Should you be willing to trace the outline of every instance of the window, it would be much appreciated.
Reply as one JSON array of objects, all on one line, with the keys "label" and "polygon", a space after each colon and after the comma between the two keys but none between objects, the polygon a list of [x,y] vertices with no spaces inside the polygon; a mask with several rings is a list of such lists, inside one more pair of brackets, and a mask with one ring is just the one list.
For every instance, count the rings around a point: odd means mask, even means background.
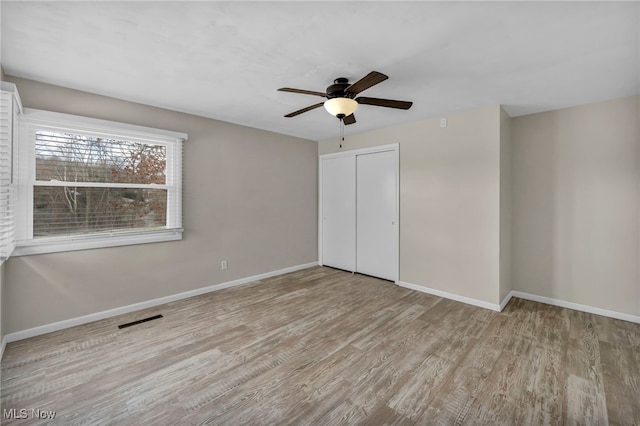
[{"label": "window", "polygon": [[0,82],[0,206],[0,264],[11,256],[15,246],[15,212],[16,186],[14,176],[13,158],[14,132],[15,121],[22,108],[18,93],[14,85],[6,82]]},{"label": "window", "polygon": [[181,191],[182,142],[187,138],[186,134],[41,111],[25,109],[20,126],[20,145],[18,155],[19,181],[18,225],[17,254],[30,254],[182,239]]}]

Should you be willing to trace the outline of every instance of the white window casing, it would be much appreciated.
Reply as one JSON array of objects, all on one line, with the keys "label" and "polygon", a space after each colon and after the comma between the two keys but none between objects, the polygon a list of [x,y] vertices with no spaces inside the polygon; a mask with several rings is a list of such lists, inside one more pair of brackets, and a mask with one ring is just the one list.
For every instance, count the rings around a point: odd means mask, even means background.
[{"label": "white window casing", "polygon": [[[16,244],[14,255],[26,255],[176,240],[182,240],[182,146],[188,135],[183,133],[103,120],[25,108],[19,122],[19,142],[14,154],[14,161],[17,165]],[[34,235],[34,188],[55,190],[59,187],[66,194],[103,188],[103,194],[108,191],[129,190],[147,194],[155,190],[166,195],[166,220],[164,226],[88,230],[76,233],[68,230],[64,223],[60,226],[64,233],[60,235],[55,233]],[[163,183],[118,182],[116,178],[112,181],[86,179],[70,178],[65,171],[63,179],[36,179],[36,149],[47,151],[46,143],[54,144],[51,152],[63,145],[60,140],[65,138],[91,145],[91,140],[108,140],[101,146],[114,152],[120,147],[115,142],[126,144],[140,144],[161,149],[166,155]],[[111,221],[118,221],[114,214],[110,212]],[[36,138],[40,145],[36,148]],[[108,145],[111,140],[115,145]]]}]

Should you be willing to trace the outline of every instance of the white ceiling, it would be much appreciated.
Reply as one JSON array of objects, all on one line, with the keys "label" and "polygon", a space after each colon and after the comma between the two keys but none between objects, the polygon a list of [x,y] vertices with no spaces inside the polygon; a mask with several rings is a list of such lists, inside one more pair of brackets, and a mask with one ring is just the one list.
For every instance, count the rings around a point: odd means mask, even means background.
[{"label": "white ceiling", "polygon": [[322,92],[336,77],[347,77],[353,82],[374,69],[391,77],[361,95],[415,101],[412,110],[405,111],[362,105],[356,113],[358,122],[345,130],[349,134],[501,103],[510,115],[515,116],[631,95],[640,93],[640,2],[268,2],[1,2],[1,65],[7,74],[315,140],[338,136],[338,121],[320,108],[290,119],[282,115],[318,102],[323,98],[275,91],[286,86]]}]

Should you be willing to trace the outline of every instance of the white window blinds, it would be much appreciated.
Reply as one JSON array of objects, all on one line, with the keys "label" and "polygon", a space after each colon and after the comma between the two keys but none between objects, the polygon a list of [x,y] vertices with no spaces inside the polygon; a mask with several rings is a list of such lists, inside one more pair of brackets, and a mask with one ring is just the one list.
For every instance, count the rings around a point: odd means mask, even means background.
[{"label": "white window blinds", "polygon": [[15,120],[21,109],[20,103],[15,86],[2,82],[2,89],[0,93],[0,264],[12,254],[15,247],[15,208],[16,186],[14,180],[13,155]]}]

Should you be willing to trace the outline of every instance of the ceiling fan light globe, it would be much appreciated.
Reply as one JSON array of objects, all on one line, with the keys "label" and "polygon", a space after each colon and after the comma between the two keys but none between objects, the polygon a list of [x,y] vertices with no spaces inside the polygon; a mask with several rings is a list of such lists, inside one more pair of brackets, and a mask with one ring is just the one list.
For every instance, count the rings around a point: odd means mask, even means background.
[{"label": "ceiling fan light globe", "polygon": [[325,109],[333,116],[343,115],[343,117],[349,116],[355,112],[358,106],[358,104],[355,100],[348,98],[337,97],[337,98],[328,99],[324,104]]}]

